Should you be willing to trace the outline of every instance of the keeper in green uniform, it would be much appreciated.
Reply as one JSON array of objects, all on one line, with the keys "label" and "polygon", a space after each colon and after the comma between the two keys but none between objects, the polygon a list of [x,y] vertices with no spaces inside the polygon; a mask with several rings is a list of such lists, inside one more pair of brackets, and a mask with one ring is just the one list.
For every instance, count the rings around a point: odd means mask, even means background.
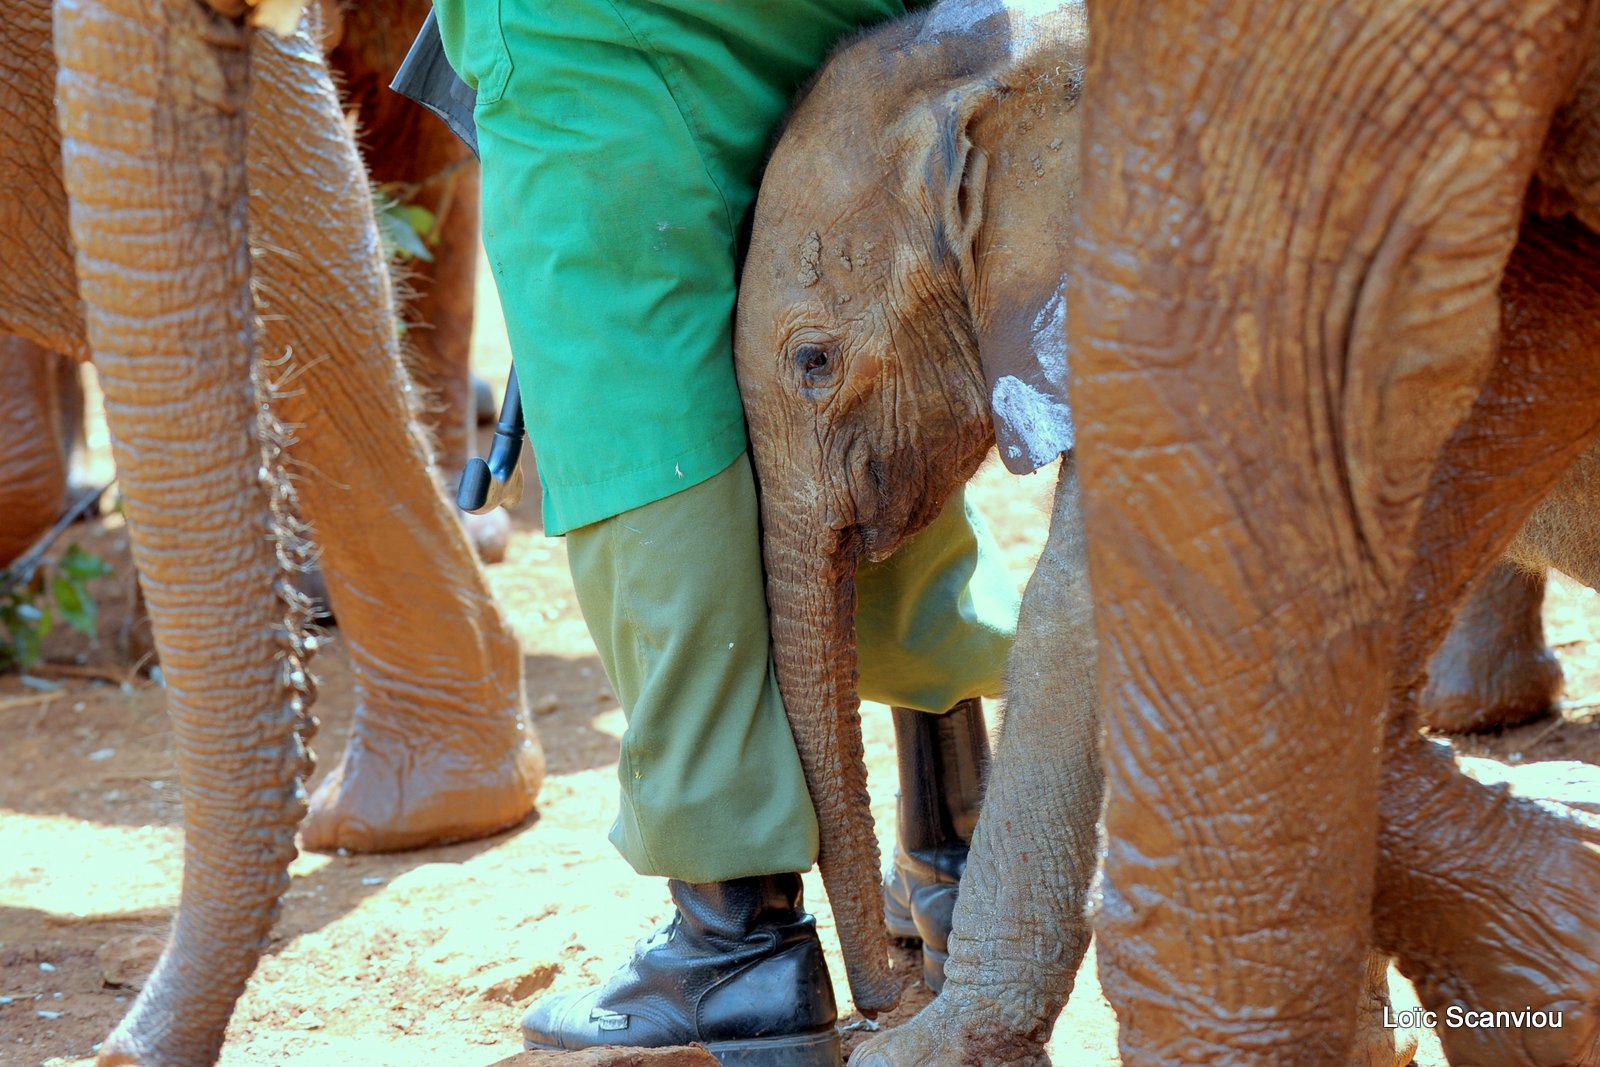
[{"label": "keeper in green uniform", "polygon": [[[799,874],[816,860],[817,826],[772,669],[755,493],[731,352],[738,236],[754,197],[764,150],[792,95],[843,34],[904,11],[899,0],[436,0],[435,10],[448,61],[478,95],[473,113],[482,165],[483,236],[505,314],[540,476],[547,534],[565,534],[578,601],[628,721],[620,755],[621,809],[610,839],[639,873],[666,877],[679,914],[600,989],[543,998],[523,1021],[528,1047],[574,1049],[600,1044],[651,1046],[702,1041],[721,1057],[761,1067],[837,1064],[836,1010],[813,921],[802,909]],[[902,773],[897,848],[885,900],[894,933],[924,939],[929,979],[937,982],[987,753],[979,696],[997,694],[1018,608],[1014,587],[976,514],[958,497],[937,522],[887,563],[862,565],[858,576],[861,695],[893,705]]]}]

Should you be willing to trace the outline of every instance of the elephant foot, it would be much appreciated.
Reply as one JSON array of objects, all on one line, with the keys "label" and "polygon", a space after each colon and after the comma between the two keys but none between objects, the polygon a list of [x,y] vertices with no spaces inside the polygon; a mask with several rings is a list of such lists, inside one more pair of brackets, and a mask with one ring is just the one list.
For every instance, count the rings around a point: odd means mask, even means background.
[{"label": "elephant foot", "polygon": [[1449,634],[1429,665],[1429,681],[1419,701],[1418,714],[1422,724],[1444,732],[1465,733],[1518,725],[1547,713],[1553,708],[1562,688],[1562,667],[1544,640],[1541,615],[1546,579],[1503,561],[1492,569],[1461,608]]},{"label": "elephant foot", "polygon": [[482,515],[463,513],[460,518],[479,559],[485,564],[496,564],[504,560],[510,540],[511,524],[509,514],[501,507]]},{"label": "elephant foot", "polygon": [[1576,814],[1562,815],[1560,804],[1519,812],[1525,824],[1496,839],[1496,867],[1505,873],[1489,892],[1435,910],[1428,902],[1417,902],[1417,923],[1443,920],[1454,939],[1448,946],[1448,958],[1415,983],[1424,1004],[1438,1012],[1437,1032],[1450,1063],[1529,1067],[1600,1066],[1600,892],[1600,822]]},{"label": "elephant foot", "polygon": [[410,736],[390,728],[376,729],[359,717],[339,763],[315,791],[301,833],[302,845],[312,851],[391,852],[480,838],[519,824],[531,813],[545,771],[544,755],[534,732],[519,718],[511,719],[510,728],[497,730],[492,722],[457,731],[451,744],[437,730]]},{"label": "elephant foot", "polygon": [[1431,680],[1418,706],[1421,724],[1444,733],[1469,733],[1518,726],[1548,714],[1555,706],[1563,687],[1562,669],[1554,654],[1541,644],[1538,648],[1510,647],[1489,655],[1476,678],[1452,674]]},{"label": "elephant foot", "polygon": [[1388,1026],[1385,1021],[1393,1017],[1388,985],[1389,957],[1384,953],[1374,951],[1369,953],[1365,983],[1358,1011],[1356,1039],[1348,1067],[1406,1067],[1413,1062],[1419,1043],[1415,1034]]},{"label": "elephant foot", "polygon": [[851,1056],[848,1067],[997,1067],[1001,1064],[1024,1067],[1048,1067],[1050,1060],[1043,1046],[1050,1033],[1050,1023],[1025,1022],[998,1002],[962,994],[949,988],[904,1025],[878,1034],[859,1046]]}]

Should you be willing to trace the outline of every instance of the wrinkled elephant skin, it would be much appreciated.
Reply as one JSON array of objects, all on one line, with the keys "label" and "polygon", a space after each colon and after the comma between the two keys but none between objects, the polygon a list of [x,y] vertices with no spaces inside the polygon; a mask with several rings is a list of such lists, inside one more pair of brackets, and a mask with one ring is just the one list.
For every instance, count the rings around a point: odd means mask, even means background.
[{"label": "wrinkled elephant skin", "polygon": [[[824,583],[824,602],[848,570],[816,555],[838,546],[818,531],[859,528],[858,540],[874,557],[894,550],[967,477],[993,438],[983,350],[1019,342],[1045,343],[1061,321],[1054,315],[1070,218],[1054,208],[1069,200],[1077,180],[1077,77],[1083,45],[1081,8],[1069,4],[1043,20],[965,19],[948,8],[877,31],[836,56],[793,116],[766,173],[740,300],[736,352],[762,489],[777,655],[785,661],[785,636],[811,625],[816,594],[779,586],[783,564]],[[1008,715],[958,907],[944,994],[912,1024],[874,1039],[856,1054],[864,1063],[1042,1063],[1043,1043],[1068,994],[1089,939],[1085,903],[1095,862],[1101,783],[1094,649],[1076,484],[1070,461],[1063,470],[1049,544],[1028,588],[1007,681]],[[785,696],[803,752],[836,709],[813,702],[833,682],[802,676]],[[1369,1026],[1354,1064],[1401,1064],[1392,1032]],[[865,85],[871,85],[882,145],[853,138]],[[966,152],[965,166],[949,169],[950,188],[928,187],[929,159]],[[1384,958],[1375,957],[1363,1005],[1387,1004]],[[863,150],[862,170],[841,167],[837,145],[853,141]],[[883,183],[875,151],[900,163],[903,184]],[[858,922],[869,925],[880,909],[874,883]],[[820,627],[850,647],[849,619]],[[806,653],[797,657],[813,671],[837,658]],[[815,762],[830,767],[837,755],[825,749]],[[836,902],[842,940],[848,924]],[[831,183],[813,180],[832,167]]]},{"label": "wrinkled elephant skin", "polygon": [[62,398],[63,374],[75,370],[75,365],[18,337],[0,337],[0,382],[6,383],[0,394],[0,484],[0,567],[6,566],[35,542],[59,518],[67,504],[67,481],[71,428],[64,424]]},{"label": "wrinkled elephant skin", "polygon": [[[357,678],[356,723],[340,764],[313,800],[303,839],[310,848],[390,850],[479,836],[519,822],[531,810],[544,763],[525,711],[518,650],[461,535],[459,524],[430,479],[427,444],[410,419],[409,387],[398,360],[390,285],[380,259],[365,178],[345,132],[343,113],[315,47],[273,45],[256,56],[252,106],[272,121],[253,124],[247,148],[251,178],[250,229],[262,253],[254,262],[255,288],[266,347],[274,417],[295,429],[291,459],[300,512],[310,525]],[[75,283],[51,87],[54,72],[48,4],[32,0],[10,12],[4,68],[23,108],[0,132],[0,177],[16,195],[0,202],[0,247],[13,268],[0,278],[0,327],[78,359],[88,355]],[[192,434],[222,431],[208,420],[177,421]],[[421,22],[423,6],[412,2],[396,22]]]},{"label": "wrinkled elephant skin", "polygon": [[[1367,358],[1410,359],[1413,370],[1360,383],[1411,412],[1445,400],[1456,409],[1392,429],[1359,405],[1339,414],[1376,439],[1351,456],[1324,458],[1329,430],[1238,415],[1278,399],[1267,383],[1326,390],[1316,366],[1262,381],[1254,346],[1197,406],[1189,377],[1154,368],[1120,376],[1115,369],[1143,356],[1146,334],[1186,321],[1153,305],[1114,335],[1127,347],[1103,378],[1142,401],[1135,418],[1108,405],[1079,413],[1086,470],[1097,439],[1115,442],[1120,463],[1215,447],[1217,454],[1110,479],[1090,501],[1088,572],[1112,565],[1135,599],[1096,621],[1116,638],[1098,692],[1110,715],[1111,815],[1112,856],[1134,863],[1131,887],[1110,886],[1101,973],[1122,1017],[1124,1063],[1402,1063],[1410,1057],[1381,1023],[1386,952],[1394,951],[1428,1002],[1567,1008],[1565,1029],[1443,1035],[1457,1063],[1581,1063],[1592,1038],[1600,869],[1581,820],[1474,785],[1416,737],[1414,706],[1383,707],[1385,673],[1417,680],[1461,595],[1500,552],[1537,497],[1594,434],[1595,380],[1560,353],[1590,351],[1594,270],[1562,252],[1562,241],[1588,240],[1530,221],[1506,272],[1520,217],[1513,209],[1483,247],[1500,248],[1476,294],[1509,321],[1505,349],[1530,358],[1488,371],[1482,307],[1451,307],[1461,318],[1361,336]],[[1063,270],[1070,234],[1043,225],[1008,243],[1007,222],[1026,216],[1014,199],[1071,195],[1032,169],[1053,157],[973,134],[938,139],[943,157],[970,160],[953,205],[897,108],[930,99],[952,114],[949,72],[916,52],[917,17],[859,41],[833,61],[792,120],[766,175],[741,294],[737,353],[762,488],[779,675],[808,767],[849,763],[852,665],[802,642],[848,641],[854,554],[884,555],[967,474],[972,425],[988,422],[975,350],[998,283],[962,267],[962,223],[981,210],[974,262],[1014,264],[1029,253],[1055,256],[1028,282],[1005,278],[1012,302]],[[945,992],[914,1024],[862,1046],[864,1063],[1004,1063],[1036,1061],[1088,939],[1083,915],[1100,782],[1094,742],[1093,636],[1068,478],[1041,567],[1030,586],[1008,684],[1011,708],[958,909]],[[1325,548],[1284,535],[1304,527],[1305,489],[1261,501],[1274,544],[1229,540],[1210,550],[1222,572],[1198,583],[1194,547],[1223,532],[1224,507],[1255,488],[1257,466],[1233,459],[1209,420],[1273,434],[1264,454],[1302,457],[1313,471],[1355,471],[1368,497],[1324,494]],[[1225,694],[1273,726],[1245,731],[1228,758],[1267,775],[1207,772],[1210,749],[1184,751],[1184,739],[1211,736],[1182,719],[1183,705],[1139,696],[1132,649],[1200,710],[1200,693]],[[1107,178],[1092,252],[1101,271],[1141,269],[1136,248],[1187,248],[1187,230],[1119,245],[1130,190]],[[1238,605],[1279,595],[1326,631],[1289,631],[1291,653],[1268,653],[1277,632],[1192,641],[1186,631],[1269,620]],[[1549,110],[1573,53],[1522,50],[1524,91]],[[1003,80],[973,57],[1027,22],[1003,19],[945,49],[984,74],[970,96]],[[1268,939],[1233,934],[1227,948],[1194,956],[1193,935],[1253,922],[1277,906],[1290,910]],[[870,925],[878,901],[865,876],[835,900],[842,940]],[[1048,126],[1048,107],[1010,124],[1072,159],[1078,131]],[[1253,798],[1303,788],[1309,766],[1323,807],[1301,807],[1291,822]],[[1079,270],[1066,292],[1096,285],[1095,325],[1119,320],[1126,294]],[[1517,124],[1478,159],[1522,158],[1524,184],[1539,140]],[[1379,274],[1403,309],[1428,282]],[[1093,541],[1096,506],[1119,516],[1105,545]],[[1153,262],[1151,283],[1181,280],[1183,263]],[[1254,317],[1229,340],[1267,345]],[[836,802],[824,781],[817,804],[826,832]],[[1432,907],[1442,920],[1428,930],[1401,918]],[[1285,555],[1306,571],[1290,582],[1273,572]],[[1461,356],[1428,360],[1462,330]],[[854,841],[833,856],[872,866]],[[901,134],[861,145],[861,127]],[[1189,219],[1150,209],[1146,226]],[[1377,572],[1348,580],[1341,569],[1361,563]],[[1166,187],[1151,177],[1130,186],[1153,195]],[[1493,471],[1496,493],[1485,498],[1479,470]],[[1146,68],[1125,93],[1162,79]],[[1187,334],[1172,365],[1195,358]],[[1063,52],[1050,71],[1072,71],[1075,57]],[[1221,824],[1231,844],[1204,849]],[[839,145],[860,145],[862,170]],[[1242,837],[1223,815],[1256,826]],[[1384,548],[1366,560],[1361,536]],[[1458,269],[1435,284],[1478,277]],[[1338,693],[1333,708],[1304,702]]]},{"label": "wrinkled elephant skin", "polygon": [[[419,394],[416,402],[432,440],[436,477],[453,501],[456,480],[472,452],[477,414],[470,364],[479,236],[479,193],[475,160],[467,146],[438,119],[387,87],[431,6],[428,0],[389,0],[340,6],[324,0],[324,8],[333,8],[332,20],[325,20],[324,41],[346,108],[357,113],[358,139],[371,180],[432,213],[435,218],[431,261],[411,260],[404,267],[406,334],[402,353]],[[509,515],[498,509],[486,515],[457,514],[483,563],[502,561],[509,536]]]},{"label": "wrinkled elephant skin", "polygon": [[[1582,2],[1300,4],[1292,21],[1264,2],[1185,6],[1140,1],[1092,8],[1083,181],[1069,320],[1091,570],[1097,603],[1118,605],[1096,616],[1107,772],[1105,900],[1096,917],[1102,987],[1118,1012],[1123,1063],[1337,1064],[1349,1039],[1350,1002],[1369,942],[1393,951],[1427,1006],[1562,1010],[1562,1028],[1446,1029],[1440,1037],[1454,1063],[1592,1063],[1600,1018],[1600,856],[1579,820],[1471,783],[1415,735],[1415,693],[1454,608],[1597,429],[1595,239],[1581,224],[1594,206],[1573,159],[1592,158],[1590,118],[1573,92],[1596,14]],[[1547,194],[1523,213],[1534,172]]]},{"label": "wrinkled elephant skin", "polygon": [[[875,840],[866,806],[855,678],[854,577],[858,558],[881,559],[932,520],[995,443],[982,351],[1027,341],[1060,303],[1061,264],[1055,255],[1039,255],[1035,234],[1068,234],[1070,187],[1076,173],[1078,66],[1038,42],[1082,40],[1082,12],[1069,5],[1033,21],[1000,15],[976,22],[916,16],[882,29],[830,60],[795,113],[772,161],[759,198],[737,315],[735,355],[759,480],[776,669],[822,830],[819,865],[834,909],[854,1001],[864,1011],[885,1010],[899,993],[888,973]],[[816,99],[852,101],[846,134],[820,121]],[[1000,194],[1020,183],[1047,194],[1025,199]],[[944,38],[955,43],[935,49],[924,41]]]},{"label": "wrinkled elephant skin", "polygon": [[[409,412],[393,327],[393,307],[366,182],[318,48],[307,31],[280,41],[181,0],[163,3],[33,1],[10,7],[0,57],[14,111],[0,129],[0,221],[8,269],[0,277],[0,329],[98,367],[133,549],[163,663],[177,742],[186,826],[185,877],[173,937],[155,973],[101,1054],[108,1063],[190,1064],[214,1059],[234,1002],[267,939],[303,812],[314,682],[305,665],[315,645],[298,628],[302,605],[284,570],[310,560],[296,503],[318,533],[365,525],[385,531],[383,550],[333,536],[322,558],[346,632],[360,700],[350,747],[318,799],[308,836],[356,847],[395,847],[481,834],[524,818],[542,774],[542,758],[523,709],[519,651],[488,593],[464,535],[433,487]],[[384,609],[379,564],[403,574],[397,597],[414,615]],[[326,477],[298,477],[297,463]]]}]

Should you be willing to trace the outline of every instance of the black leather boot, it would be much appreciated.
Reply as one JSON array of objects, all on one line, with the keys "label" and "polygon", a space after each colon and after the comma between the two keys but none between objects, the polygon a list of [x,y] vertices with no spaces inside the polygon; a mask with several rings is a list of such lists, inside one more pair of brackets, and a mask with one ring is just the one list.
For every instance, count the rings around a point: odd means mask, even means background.
[{"label": "black leather boot", "polygon": [[841,1061],[836,1004],[813,917],[802,910],[800,875],[784,874],[697,885],[668,880],[677,915],[666,927],[637,945],[633,958],[601,988],[545,997],[532,1007],[522,1022],[525,1048],[575,1051],[599,1045],[658,1047],[700,1042],[729,1067],[839,1067]]},{"label": "black leather boot", "polygon": [[966,867],[969,845],[976,822],[989,762],[989,748],[981,701],[969,698],[941,716],[899,707],[892,708],[899,772],[896,845],[884,888],[886,924],[892,936],[922,942],[923,980],[935,992],[942,988],[953,912],[959,881]]}]

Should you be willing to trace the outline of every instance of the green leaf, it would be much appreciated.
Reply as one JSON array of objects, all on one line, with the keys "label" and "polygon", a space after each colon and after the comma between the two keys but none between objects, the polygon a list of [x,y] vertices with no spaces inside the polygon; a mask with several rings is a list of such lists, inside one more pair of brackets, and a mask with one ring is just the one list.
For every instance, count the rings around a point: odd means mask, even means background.
[{"label": "green leaf", "polygon": [[436,244],[437,219],[433,213],[420,205],[409,204],[399,208],[399,214],[408,222],[415,233],[428,245]]},{"label": "green leaf", "polygon": [[430,263],[433,258],[424,238],[425,233],[431,232],[434,220],[430,212],[415,205],[402,205],[384,193],[374,190],[374,209],[380,236],[386,256],[391,259],[418,259]]},{"label": "green leaf", "polygon": [[81,581],[69,575],[57,575],[52,584],[52,595],[58,609],[70,625],[87,635],[93,636],[96,628],[97,606]]},{"label": "green leaf", "polygon": [[85,551],[79,545],[73,544],[66,551],[57,564],[60,569],[74,578],[82,580],[106,576],[112,573],[112,568],[99,557]]}]

